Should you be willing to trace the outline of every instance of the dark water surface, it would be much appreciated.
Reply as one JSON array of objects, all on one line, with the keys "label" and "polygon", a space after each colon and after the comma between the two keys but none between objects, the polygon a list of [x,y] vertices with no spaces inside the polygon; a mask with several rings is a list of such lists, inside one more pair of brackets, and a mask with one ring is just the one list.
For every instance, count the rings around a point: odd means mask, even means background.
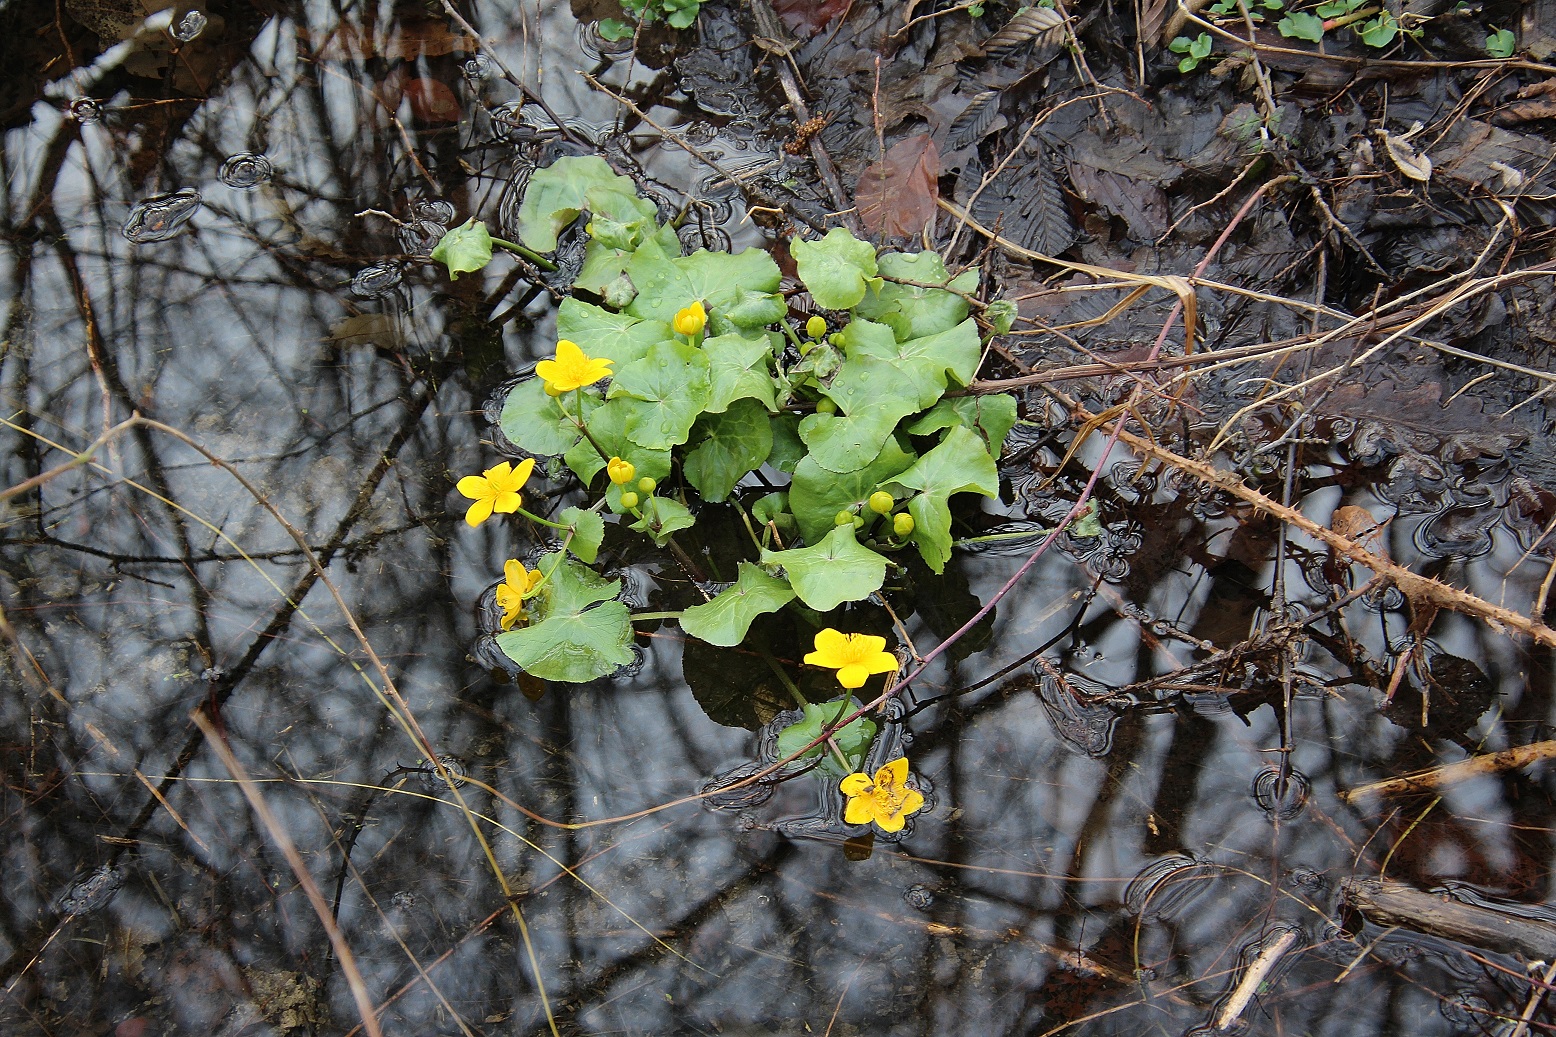
[{"label": "dark water surface", "polygon": [[[847,843],[834,796],[809,778],[668,806],[764,759],[783,692],[759,660],[684,644],[673,622],[642,622],[637,666],[584,687],[538,687],[492,675],[472,656],[504,559],[539,548],[544,533],[519,522],[466,528],[454,481],[493,463],[484,405],[500,383],[550,351],[555,300],[503,261],[455,282],[417,255],[449,223],[511,211],[528,167],[561,147],[498,109],[521,98],[447,19],[417,5],[214,5],[201,33],[105,49],[112,24],[8,7],[0,366],[5,486],[49,472],[135,412],[177,429],[226,465],[149,425],[120,430],[83,463],[5,500],[0,1030],[19,1035],[355,1033],[361,1017],[331,944],[293,869],[190,713],[214,722],[331,906],[386,1034],[537,1034],[545,1031],[586,1034],[1178,1034],[1239,1016],[1253,1033],[1321,1035],[1507,1033],[1531,992],[1518,960],[1344,917],[1337,884],[1379,872],[1426,889],[1454,880],[1538,917],[1551,892],[1553,783],[1543,768],[1484,777],[1429,797],[1339,799],[1337,792],[1446,759],[1546,738],[1551,710],[1550,658],[1466,618],[1444,615],[1390,710],[1359,672],[1392,673],[1409,621],[1400,599],[1348,607],[1341,634],[1112,701],[1076,706],[1052,675],[1102,693],[1206,659],[1269,618],[1274,532],[1160,477],[1155,490],[1111,472],[1101,537],[1068,539],[907,695],[888,734],[906,744],[931,801],[899,841]],[[1319,462],[1299,504],[1322,522],[1340,502],[1400,516],[1386,534],[1394,556],[1517,609],[1533,599],[1547,562],[1515,562],[1536,537],[1502,470],[1430,472],[1416,485],[1385,465],[1394,498]],[[670,206],[689,190],[737,244],[767,242],[701,167],[629,117],[572,71],[591,68],[647,105],[670,88],[669,73],[604,58],[567,11],[480,3],[467,13],[512,68],[607,156],[642,166]],[[1034,546],[1016,539],[959,554],[943,582],[921,575],[891,599],[921,655],[972,614]],[[1077,487],[1039,488],[1045,403],[1032,396],[1006,456],[1007,494],[968,526],[1019,530],[1063,514]],[[409,737],[347,617],[270,507],[301,533],[430,742],[468,777],[456,797]],[[691,600],[685,575],[614,535],[606,543],[640,610],[680,608]],[[737,111],[720,138],[692,127],[733,166],[789,175],[781,128],[743,125]],[[1309,548],[1282,571],[1293,609],[1324,607],[1323,552]],[[1240,966],[1280,939],[1286,949],[1254,1006],[1227,1014]],[[803,637],[779,623],[764,636],[810,692],[827,697],[822,675],[799,676]],[[532,482],[536,508],[562,507],[572,487]],[[1292,710],[1282,709],[1282,671],[1300,674]],[[870,605],[858,622],[889,634],[890,619]],[[1434,727],[1419,724],[1422,686],[1431,687]],[[1276,771],[1287,724],[1291,773]]]}]

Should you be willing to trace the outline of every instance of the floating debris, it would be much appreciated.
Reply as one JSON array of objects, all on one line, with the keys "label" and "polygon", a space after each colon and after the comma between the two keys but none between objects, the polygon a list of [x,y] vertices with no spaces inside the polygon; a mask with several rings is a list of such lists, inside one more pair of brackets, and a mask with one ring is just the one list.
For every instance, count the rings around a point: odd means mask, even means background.
[{"label": "floating debris", "polygon": [[270,181],[273,175],[273,167],[269,159],[262,155],[249,153],[239,153],[226,158],[218,172],[218,177],[226,186],[241,190],[252,190]]},{"label": "floating debris", "polygon": [[125,238],[136,244],[159,242],[174,237],[202,206],[202,195],[191,187],[176,192],[147,198],[133,207],[122,229]]},{"label": "floating debris", "polygon": [[1038,675],[1037,694],[1056,735],[1073,751],[1094,758],[1105,757],[1111,749],[1114,729],[1119,716],[1111,707],[1091,699],[1107,694],[1109,689],[1095,681],[1072,673],[1063,674],[1063,684],[1054,676],[1045,672]]},{"label": "floating debris", "polygon": [[424,198],[413,201],[410,207],[411,213],[415,220],[446,226],[452,222],[456,213],[454,205],[446,200],[437,198]]},{"label": "floating debris", "polygon": [[441,754],[436,759],[437,763],[441,764],[448,774],[447,779],[431,761],[425,761],[417,768],[421,785],[426,791],[436,793],[451,788],[458,788],[466,784],[467,765],[461,758],[448,754]]},{"label": "floating debris", "polygon": [[79,123],[84,124],[97,122],[101,118],[102,112],[100,104],[96,99],[89,97],[77,97],[70,102],[67,109],[67,113],[70,118]]},{"label": "floating debris", "polygon": [[59,909],[64,915],[74,916],[93,912],[106,905],[123,885],[123,873],[111,866],[104,864],[72,884],[59,901]]},{"label": "floating debris", "polygon": [[170,32],[173,37],[182,42],[190,42],[200,36],[208,25],[208,19],[205,14],[197,10],[188,11],[184,16]]},{"label": "floating debris", "polygon": [[388,294],[398,287],[404,278],[400,267],[384,264],[364,268],[355,275],[350,286],[353,294],[363,298],[378,298]]},{"label": "floating debris", "polygon": [[407,255],[419,257],[430,257],[434,249],[445,234],[446,228],[443,224],[422,219],[401,224],[397,231],[397,238]]},{"label": "floating debris", "polygon": [[913,884],[903,891],[903,899],[909,906],[921,911],[927,911],[934,905],[935,895],[931,889],[922,884]]}]

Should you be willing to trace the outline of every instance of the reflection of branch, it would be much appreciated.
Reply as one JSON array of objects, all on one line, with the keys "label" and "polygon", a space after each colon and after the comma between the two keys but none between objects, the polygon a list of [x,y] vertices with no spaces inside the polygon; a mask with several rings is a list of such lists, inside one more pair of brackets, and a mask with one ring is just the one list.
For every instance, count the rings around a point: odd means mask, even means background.
[{"label": "reflection of branch", "polygon": [[329,904],[285,828],[275,816],[203,708],[197,708],[190,717],[233,778],[275,844],[282,852],[320,920],[339,961],[367,1032],[372,1037],[383,1037],[372,1002],[350,946],[331,914]]},{"label": "reflection of branch", "polygon": [[[66,472],[91,462],[97,450],[122,432],[145,423],[138,413],[106,430],[70,460],[13,485],[0,491],[0,502],[39,487]],[[22,431],[10,422],[0,418],[0,422],[16,431]]]}]

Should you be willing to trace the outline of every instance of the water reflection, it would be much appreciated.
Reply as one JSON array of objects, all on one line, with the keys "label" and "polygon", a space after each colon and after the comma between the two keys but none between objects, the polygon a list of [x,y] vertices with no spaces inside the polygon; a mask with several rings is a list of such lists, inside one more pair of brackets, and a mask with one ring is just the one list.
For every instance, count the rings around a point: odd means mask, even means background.
[{"label": "water reflection", "polygon": [[[1200,1023],[1272,913],[1331,943],[1303,954],[1258,1011],[1301,1033],[1445,1033],[1515,1002],[1522,990],[1454,953],[1406,957],[1403,936],[1378,939],[1379,957],[1332,983],[1369,943],[1321,925],[1339,912],[1323,883],[1282,880],[1291,861],[1315,876],[1383,866],[1423,886],[1452,877],[1533,901],[1548,894],[1551,798],[1539,777],[1481,778],[1435,807],[1340,804],[1337,790],[1433,761],[1421,733],[1373,710],[1407,602],[1345,613],[1368,660],[1331,652],[1294,709],[1274,693],[1280,662],[1217,662],[1170,630],[1228,645],[1253,584],[1272,575],[1219,494],[1121,472],[1095,544],[1071,540],[1001,604],[984,649],[930,666],[893,727],[937,801],[902,842],[846,847],[835,792],[815,781],[758,778],[776,708],[745,659],[687,652],[673,624],[645,625],[633,666],[616,679],[573,690],[503,682],[468,657],[483,627],[472,605],[537,530],[464,527],[451,486],[489,457],[482,406],[502,380],[550,351],[551,292],[504,267],[451,282],[412,255],[457,213],[509,211],[558,128],[519,99],[445,20],[311,2],[225,28],[179,20],[172,36],[199,46],[98,68],[89,99],[38,104],[7,127],[4,148],[6,486],[51,469],[136,412],[182,430],[232,469],[145,425],[112,436],[85,462],[8,501],[4,563],[5,892],[0,920],[0,1022],[8,1033],[115,1032],[349,1032],[359,1017],[318,921],[272,838],[187,718],[203,708],[230,742],[323,889],[389,1032],[539,1033],[546,1024],[526,945],[531,944],[552,1010],[570,1032],[729,1032],[796,1024],[880,1033],[1180,1032]],[[959,556],[949,583],[919,582],[906,626],[922,652],[959,625],[1027,556],[1060,493],[1033,466],[983,552]],[[568,11],[471,5],[513,68],[544,71],[553,106],[584,126],[614,127],[621,112],[568,73],[583,62]],[[1480,661],[1504,708],[1474,738],[1522,742],[1549,721],[1548,658],[1452,620],[1442,643]],[[703,185],[687,237],[753,236],[727,186],[682,156],[650,147],[638,157],[667,185]],[[1498,580],[1519,554],[1476,504],[1419,527],[1454,557],[1481,551]],[[678,609],[696,598],[691,582],[608,540],[639,608]],[[1194,675],[1127,713],[1077,695],[1180,672]],[[735,112],[730,78],[723,67],[698,70],[702,110]],[[1066,676],[989,681],[1047,645]],[[734,685],[750,715],[709,717],[707,684]],[[1286,723],[1295,743],[1284,793],[1264,778]],[[461,122],[438,117],[415,82],[435,82],[457,100]],[[795,674],[803,640],[779,629],[770,648]],[[549,508],[576,500],[557,479],[539,491]],[[389,696],[363,644],[383,660],[401,698]],[[1420,462],[1410,483],[1437,486],[1440,467]],[[300,532],[329,584],[266,504]],[[1434,699],[1429,664],[1408,703]],[[778,147],[750,133],[739,145],[761,155]],[[611,83],[642,87],[621,62]],[[369,215],[398,212],[415,234]]]}]

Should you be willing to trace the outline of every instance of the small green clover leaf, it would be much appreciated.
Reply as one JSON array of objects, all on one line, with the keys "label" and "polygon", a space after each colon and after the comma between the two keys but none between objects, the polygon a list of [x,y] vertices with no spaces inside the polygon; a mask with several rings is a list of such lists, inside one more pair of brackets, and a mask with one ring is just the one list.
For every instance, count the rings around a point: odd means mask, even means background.
[{"label": "small green clover leaf", "polygon": [[1283,36],[1290,38],[1297,38],[1317,43],[1322,41],[1325,32],[1323,18],[1306,12],[1290,12],[1278,22],[1277,26]]},{"label": "small green clover leaf", "polygon": [[1213,41],[1208,33],[1202,33],[1193,39],[1183,36],[1176,37],[1168,45],[1169,51],[1184,55],[1178,64],[1179,71],[1184,74],[1192,71],[1205,59],[1210,56],[1213,46]]},{"label": "small green clover leaf", "polygon": [[444,264],[448,269],[451,280],[456,280],[460,273],[479,271],[491,262],[493,255],[493,240],[485,224],[471,217],[467,222],[446,231],[431,252],[431,259]]},{"label": "small green clover leaf", "polygon": [[1512,31],[1505,29],[1496,29],[1486,37],[1485,46],[1488,55],[1495,58],[1510,58],[1514,52],[1516,44],[1516,38]]}]

